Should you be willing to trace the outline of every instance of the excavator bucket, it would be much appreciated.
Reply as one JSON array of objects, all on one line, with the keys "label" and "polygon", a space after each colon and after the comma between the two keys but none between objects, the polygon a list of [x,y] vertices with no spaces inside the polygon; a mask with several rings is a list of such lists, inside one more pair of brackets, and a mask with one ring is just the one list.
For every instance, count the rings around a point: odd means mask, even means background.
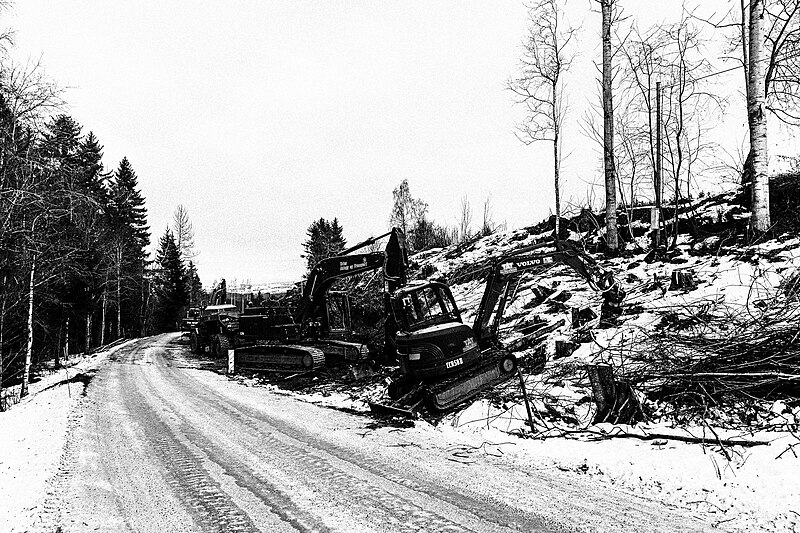
[{"label": "excavator bucket", "polygon": [[397,416],[409,418],[417,418],[417,413],[410,409],[395,406],[390,404],[375,402],[369,402],[370,409],[372,413],[383,416]]}]

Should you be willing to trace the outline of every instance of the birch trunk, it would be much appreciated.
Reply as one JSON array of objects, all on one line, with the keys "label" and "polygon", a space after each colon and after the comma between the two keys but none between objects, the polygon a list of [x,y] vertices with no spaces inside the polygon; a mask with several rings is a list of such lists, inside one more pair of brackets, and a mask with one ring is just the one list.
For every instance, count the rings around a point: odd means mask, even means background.
[{"label": "birch trunk", "polygon": [[554,172],[555,202],[555,230],[556,240],[561,240],[560,223],[561,214],[560,197],[560,170],[559,149],[558,145],[559,141],[559,124],[557,119],[554,123],[554,138],[553,142]]},{"label": "birch trunk", "polygon": [[104,286],[102,300],[101,321],[100,344],[101,346],[105,345],[106,316],[107,310],[107,290]]},{"label": "birch trunk", "polygon": [[120,247],[117,252],[118,253],[117,262],[116,296],[117,304],[117,312],[116,335],[116,339],[122,338],[121,327],[121,284],[120,280],[121,274],[122,249]]},{"label": "birch trunk", "polygon": [[4,410],[4,406],[2,396],[4,373],[4,330],[6,306],[6,291],[7,275],[4,274],[3,279],[3,286],[2,301],[0,304],[0,412]]},{"label": "birch trunk", "polygon": [[92,311],[90,310],[86,312],[85,327],[85,348],[84,353],[88,354],[91,349],[91,342],[92,320]]},{"label": "birch trunk", "polygon": [[608,249],[613,252],[617,251],[618,245],[616,174],[614,159],[614,139],[613,110],[611,48],[612,0],[601,0],[602,22],[602,90],[604,129],[604,167],[606,202],[606,236]]},{"label": "birch trunk", "polygon": [[34,282],[35,276],[36,256],[34,255],[31,261],[29,287],[29,299],[27,329],[27,343],[25,355],[25,360],[20,397],[25,397],[28,393],[28,386],[30,375],[30,369],[32,358],[33,330],[33,314],[34,292]]},{"label": "birch trunk", "polygon": [[753,229],[758,232],[765,232],[771,227],[769,204],[769,186],[766,112],[765,111],[766,76],[765,35],[764,0],[751,0],[750,7],[748,103],[748,117],[753,174],[752,179],[752,208],[751,221]]}]

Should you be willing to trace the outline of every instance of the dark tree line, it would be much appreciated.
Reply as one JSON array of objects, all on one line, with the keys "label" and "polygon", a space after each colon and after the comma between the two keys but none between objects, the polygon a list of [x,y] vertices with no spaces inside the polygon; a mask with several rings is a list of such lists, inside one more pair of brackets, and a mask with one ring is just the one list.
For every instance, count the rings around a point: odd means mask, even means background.
[{"label": "dark tree line", "polygon": [[27,98],[35,107],[37,100],[3,76],[0,88],[0,281],[0,378],[3,384],[23,381],[23,393],[31,364],[52,359],[58,367],[62,358],[70,353],[81,352],[121,337],[142,335],[147,321],[147,302],[149,289],[145,274],[149,237],[144,200],[139,190],[136,174],[127,158],[112,172],[106,171],[102,161],[102,146],[93,132],[83,133],[81,125],[68,115],[60,114],[45,120],[18,104]]}]

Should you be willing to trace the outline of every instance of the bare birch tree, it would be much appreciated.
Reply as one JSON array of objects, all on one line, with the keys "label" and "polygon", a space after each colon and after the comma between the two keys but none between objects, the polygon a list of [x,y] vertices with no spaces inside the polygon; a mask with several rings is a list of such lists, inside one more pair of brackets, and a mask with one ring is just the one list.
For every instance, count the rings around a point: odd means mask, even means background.
[{"label": "bare birch tree", "polygon": [[571,27],[566,20],[560,0],[540,0],[529,8],[530,25],[521,60],[520,74],[507,82],[507,88],[515,94],[518,103],[525,106],[526,117],[517,127],[516,135],[520,141],[527,145],[542,141],[551,141],[553,146],[553,173],[555,197],[555,230],[557,237],[560,233],[561,202],[560,195],[562,153],[561,148],[564,120],[567,109],[563,76],[570,68],[575,56],[572,43],[578,29]]},{"label": "bare birch tree", "polygon": [[182,204],[177,206],[173,215],[173,220],[172,231],[175,238],[176,244],[181,255],[181,259],[185,262],[192,260],[197,256],[194,246],[194,229],[188,215],[188,210]]},{"label": "bare birch tree", "polygon": [[800,51],[800,0],[739,0],[738,11],[733,9],[719,20],[701,19],[718,29],[733,30],[726,59],[732,59],[743,67],[750,147],[742,174],[742,183],[750,187],[751,209],[751,225],[755,231],[764,232],[770,227],[767,136],[767,112],[782,122],[794,126],[800,125]]},{"label": "bare birch tree", "polygon": [[470,203],[466,195],[461,197],[461,200],[458,227],[458,238],[459,242],[466,242],[472,235],[471,229],[472,219],[472,211]]},{"label": "bare birch tree", "polygon": [[765,232],[770,228],[768,159],[767,142],[766,91],[766,57],[764,44],[765,38],[765,17],[764,0],[750,0],[749,47],[747,103],[751,153],[752,173],[752,204],[751,223],[754,231]]},{"label": "bare birch tree", "polygon": [[611,32],[613,17],[614,0],[599,0],[601,5],[602,25],[601,35],[602,45],[602,91],[604,135],[603,150],[606,201],[605,204],[606,242],[608,249],[613,253],[618,250],[617,203],[616,184],[617,180],[614,153],[614,114],[612,85],[613,79]]}]

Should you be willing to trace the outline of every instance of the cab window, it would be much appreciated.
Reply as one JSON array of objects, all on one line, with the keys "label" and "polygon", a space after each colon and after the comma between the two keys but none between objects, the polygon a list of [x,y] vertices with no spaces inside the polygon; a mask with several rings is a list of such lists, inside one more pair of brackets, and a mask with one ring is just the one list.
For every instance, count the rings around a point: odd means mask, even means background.
[{"label": "cab window", "polygon": [[406,322],[410,328],[426,326],[458,319],[454,311],[454,306],[448,295],[438,287],[428,286],[402,296],[402,311]]}]

